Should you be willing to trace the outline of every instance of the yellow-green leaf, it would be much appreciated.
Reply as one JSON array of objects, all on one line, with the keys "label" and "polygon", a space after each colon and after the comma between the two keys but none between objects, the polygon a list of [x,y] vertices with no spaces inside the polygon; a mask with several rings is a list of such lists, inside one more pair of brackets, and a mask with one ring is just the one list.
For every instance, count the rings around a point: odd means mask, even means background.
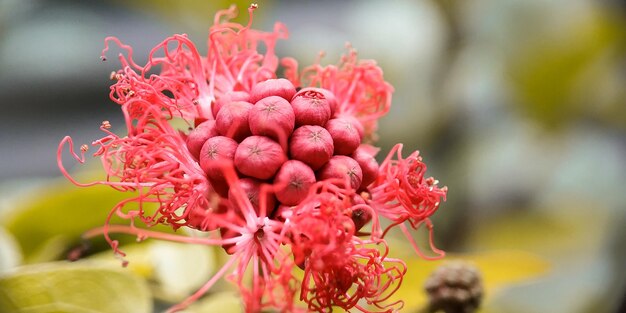
[{"label": "yellow-green leaf", "polygon": [[27,266],[20,268],[16,271],[0,276],[0,312],[31,313],[56,312],[83,313],[134,312],[139,313],[152,312],[152,303],[150,294],[144,281],[133,275],[130,271],[92,262],[81,262],[75,263],[57,262]]}]

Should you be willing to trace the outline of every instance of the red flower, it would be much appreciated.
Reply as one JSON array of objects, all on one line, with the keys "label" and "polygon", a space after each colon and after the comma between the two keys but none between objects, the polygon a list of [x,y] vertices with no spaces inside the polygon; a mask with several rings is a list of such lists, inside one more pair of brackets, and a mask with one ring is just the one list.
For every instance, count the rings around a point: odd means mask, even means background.
[{"label": "red flower", "polygon": [[[202,56],[186,35],[175,35],[158,44],[149,54],[148,64],[141,66],[133,61],[131,48],[113,37],[106,38],[103,59],[111,43],[116,43],[126,53],[118,55],[122,68],[112,74],[111,99],[121,106],[126,122],[124,135],[113,134],[107,121],[100,126],[106,136],[91,143],[97,150],[93,155],[100,158],[107,175],[105,180],[82,184],[73,179],[60,161],[66,143],[73,157],[82,164],[88,147],[84,145],[75,154],[71,137],[66,137],[60,142],[57,160],[62,173],[78,186],[107,185],[130,195],[112,209],[103,227],[87,232],[86,237],[103,234],[118,255],[125,256],[110,233],[132,233],[141,239],[152,238],[223,247],[231,257],[205,285],[170,311],[181,310],[204,294],[224,276],[238,286],[248,312],[258,312],[269,307],[284,312],[312,311],[326,312],[337,306],[346,310],[389,312],[402,308],[402,302],[388,303],[388,299],[398,288],[407,269],[403,261],[389,258],[384,236],[391,227],[398,225],[414,245],[404,221],[414,228],[424,223],[433,231],[429,218],[445,198],[446,188],[437,188],[434,178],[424,178],[426,167],[416,152],[403,160],[400,145],[396,146],[380,166],[373,157],[377,148],[363,144],[375,140],[378,119],[389,110],[393,88],[383,79],[382,70],[372,61],[358,61],[356,51],[350,48],[338,65],[321,66],[318,62],[298,74],[297,63],[293,58],[282,58],[286,78],[275,77],[279,62],[274,50],[276,41],[287,37],[287,29],[278,22],[271,33],[250,29],[255,5],[251,5],[249,25],[244,26],[228,21],[235,16],[235,7],[218,13],[210,30],[208,56]],[[159,224],[177,228],[187,227],[206,232],[208,236],[199,238],[153,231],[148,228]],[[129,225],[110,225],[114,214],[129,221]],[[189,131],[178,131],[173,125],[175,120],[184,121]],[[383,230],[380,225],[381,218],[391,219],[391,225]],[[299,267],[304,271],[302,281],[295,277]],[[265,54],[256,50],[261,43],[265,48]]]}]

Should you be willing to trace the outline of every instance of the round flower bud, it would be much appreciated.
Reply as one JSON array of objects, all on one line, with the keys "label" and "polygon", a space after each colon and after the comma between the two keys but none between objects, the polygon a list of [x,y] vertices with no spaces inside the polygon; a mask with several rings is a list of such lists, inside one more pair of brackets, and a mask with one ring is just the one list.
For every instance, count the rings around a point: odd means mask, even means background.
[{"label": "round flower bud", "polygon": [[278,141],[285,140],[290,136],[293,131],[295,123],[295,116],[292,107],[288,101],[278,96],[269,96],[258,101],[252,108],[249,114],[249,121],[250,129],[253,135],[266,136]]},{"label": "round flower bud", "polygon": [[303,162],[309,165],[314,170],[316,170],[323,166],[329,160],[333,154],[334,147],[332,138],[328,131],[320,126],[306,125],[296,129],[291,136],[289,143],[289,153],[292,159],[295,159]]},{"label": "round flower bud", "polygon": [[316,178],[312,169],[303,162],[296,160],[289,160],[283,164],[277,173],[274,180],[274,185],[283,186],[285,187],[276,192],[276,196],[282,204],[291,206],[299,204],[307,195],[310,187],[316,182]]},{"label": "round flower bud", "polygon": [[243,91],[230,91],[227,92],[214,102],[212,103],[211,108],[213,116],[216,117],[221,108],[226,104],[239,101],[249,102],[250,96],[247,92]]},{"label": "round flower bud", "polygon": [[[371,221],[372,217],[372,213],[368,210],[363,208],[357,208],[352,211],[351,218],[354,223],[355,227],[355,231],[359,231],[364,226]],[[351,199],[353,205],[363,204],[367,204],[367,203],[360,194],[354,194]]]},{"label": "round flower bud", "polygon": [[208,180],[209,178],[209,183],[213,189],[220,197],[224,198],[228,197],[228,188],[229,190],[228,182],[225,177],[211,177],[207,175]]},{"label": "round flower bud", "polygon": [[334,95],[332,92],[326,89],[313,87],[307,87],[300,89],[294,96],[294,98],[300,95],[307,93],[313,92],[320,93],[325,97],[328,102],[331,113],[331,117],[334,117],[336,113],[337,107],[338,104]]},{"label": "round flower bud", "polygon": [[[211,211],[216,208],[211,209],[204,207],[195,205],[186,207],[186,225],[192,228],[202,231],[211,231],[217,229],[218,225],[215,223],[215,219],[211,218]],[[223,200],[219,200],[218,203],[217,211],[225,212],[227,210],[227,206],[225,205]],[[212,193],[211,196],[215,196]]]},{"label": "round flower bud", "polygon": [[199,158],[199,162],[201,167],[206,174],[210,184],[217,194],[218,194],[222,197],[227,197],[229,186],[223,174],[222,164],[233,162],[236,149],[238,145],[233,139],[222,136],[216,136],[207,140],[202,147]]},{"label": "round flower bud", "polygon": [[260,82],[253,86],[250,92],[250,97],[249,102],[254,103],[266,97],[271,96],[278,96],[283,98],[288,101],[290,101],[296,92],[294,85],[288,80],[283,78],[277,79],[269,79],[265,81]]},{"label": "round flower bud", "polygon": [[207,140],[202,147],[199,158],[199,162],[201,167],[208,177],[219,179],[223,179],[222,171],[220,167],[227,162],[232,162],[238,145],[233,139],[223,136],[216,136]]},{"label": "round flower bud", "polygon": [[236,150],[234,160],[237,170],[243,174],[252,177],[260,179],[269,179],[273,177],[276,172],[286,160],[286,156],[279,144],[264,136],[250,136],[242,141]]},{"label": "round flower bud", "polygon": [[186,218],[185,216],[186,225],[192,228],[202,231],[206,231],[218,229],[216,228],[218,227],[213,224],[209,218],[209,214],[208,211],[200,207],[192,206],[190,211],[189,209]]},{"label": "round flower bud", "polygon": [[[210,229],[209,221],[207,221],[208,215],[209,217],[207,210],[198,206],[192,206],[187,209],[187,215],[185,219],[189,227],[202,231],[206,231]],[[214,230],[213,228],[209,230]]]},{"label": "round flower bud", "polygon": [[228,197],[229,185],[225,177],[221,176],[221,177],[217,175],[221,175],[223,174],[219,171],[215,171],[215,173],[220,173],[213,176],[206,175],[210,184],[213,189],[219,196],[223,198],[227,198]]},{"label": "round flower bud", "polygon": [[317,173],[317,178],[320,180],[335,178],[344,179],[348,176],[351,187],[356,190],[360,187],[362,180],[362,170],[356,161],[350,157],[339,155],[334,155]]},{"label": "round flower bud", "polygon": [[454,261],[441,265],[431,273],[425,283],[424,287],[428,295],[429,301],[429,312],[443,311],[446,312],[475,312],[480,306],[484,291],[480,272],[475,266],[469,263],[461,261]]},{"label": "round flower bud", "polygon": [[379,165],[373,155],[367,152],[365,147],[359,146],[351,156],[358,163],[362,170],[363,177],[362,182],[362,187],[366,187],[370,184],[375,181],[378,176]]},{"label": "round flower bud", "polygon": [[364,127],[362,123],[355,117],[351,115],[344,114],[342,115],[335,116],[335,118],[340,118],[344,120],[348,121],[354,126],[358,133],[360,138],[362,139],[364,135]]},{"label": "round flower bud", "polygon": [[341,117],[340,117],[329,120],[325,127],[332,137],[334,145],[334,154],[344,155],[348,155],[352,154],[360,144],[361,139],[356,127],[351,120]]},{"label": "round flower bud", "polygon": [[[262,181],[252,178],[243,178],[239,180],[239,185],[243,190],[255,211],[258,215],[260,213],[261,199],[260,194]],[[274,210],[276,203],[275,196],[271,193],[267,193],[267,195],[265,198],[265,211],[268,217]],[[232,187],[228,194],[228,198],[233,207],[240,211],[240,204],[238,203],[237,196],[233,191]]]},{"label": "round flower bud", "polygon": [[237,102],[232,102],[225,105],[220,109],[216,117],[216,130],[220,135],[235,139],[238,142],[251,135],[248,119],[250,109],[252,108],[252,104],[247,102],[239,101]]},{"label": "round flower bud", "polygon": [[296,126],[307,125],[318,125],[323,126],[331,118],[331,111],[329,103],[325,96],[320,92],[311,90],[303,93],[300,93],[293,98],[291,102],[295,115]]},{"label": "round flower bud", "polygon": [[205,142],[210,138],[218,135],[218,134],[215,128],[215,120],[208,120],[201,123],[188,134],[186,140],[186,144],[188,149],[194,158],[197,160],[199,159],[200,152]]}]

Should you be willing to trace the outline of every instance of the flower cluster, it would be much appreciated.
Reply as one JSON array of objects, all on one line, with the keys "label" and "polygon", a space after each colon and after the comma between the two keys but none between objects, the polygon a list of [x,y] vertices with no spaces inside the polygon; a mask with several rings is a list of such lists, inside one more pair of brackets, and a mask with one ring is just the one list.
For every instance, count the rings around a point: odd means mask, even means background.
[{"label": "flower cluster", "polygon": [[[119,56],[122,68],[112,74],[111,100],[120,105],[126,121],[126,132],[122,137],[110,131],[111,125],[106,121],[100,126],[106,136],[92,142],[107,174],[106,180],[83,184],[73,179],[61,163],[62,151],[67,144],[76,161],[84,162],[88,146],[83,145],[76,154],[70,137],[63,138],[58,151],[58,164],[65,176],[80,187],[103,184],[129,194],[128,199],[113,207],[103,228],[90,233],[102,233],[118,255],[125,256],[110,233],[127,233],[141,237],[220,246],[232,257],[203,287],[170,311],[182,309],[206,293],[217,280],[224,276],[239,287],[247,312],[258,312],[269,307],[284,312],[304,311],[327,312],[335,307],[366,312],[389,312],[402,308],[402,303],[388,300],[400,285],[407,269],[403,261],[389,257],[385,236],[389,229],[397,226],[420,253],[408,229],[426,224],[432,236],[432,225],[428,219],[445,199],[447,188],[438,188],[436,179],[425,177],[426,167],[417,151],[403,159],[401,144],[396,145],[380,165],[374,157],[379,150],[373,146],[378,119],[389,111],[393,87],[384,81],[381,69],[372,61],[359,60],[352,47],[337,65],[322,66],[318,62],[299,71],[295,58],[277,58],[274,50],[276,41],[288,37],[284,25],[277,23],[271,33],[251,29],[253,4],[248,25],[244,26],[230,21],[237,13],[234,7],[218,13],[210,30],[208,55],[202,56],[186,35],[175,35],[164,40],[151,51],[146,65],[139,65],[132,59],[132,48],[111,37],[106,39],[102,59],[113,42],[124,51]],[[168,224],[174,231],[184,226],[205,233],[201,238],[153,231],[149,227]],[[109,222],[115,216],[129,220],[129,225],[114,225]],[[179,131],[174,125],[183,122],[189,130]],[[281,66],[285,77],[276,77]]]}]

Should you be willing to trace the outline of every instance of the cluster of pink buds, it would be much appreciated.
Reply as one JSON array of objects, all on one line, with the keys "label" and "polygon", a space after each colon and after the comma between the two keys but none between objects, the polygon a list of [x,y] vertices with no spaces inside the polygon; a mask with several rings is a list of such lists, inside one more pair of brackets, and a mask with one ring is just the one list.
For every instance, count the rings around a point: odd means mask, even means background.
[{"label": "cluster of pink buds", "polygon": [[[118,55],[123,68],[112,74],[111,99],[120,105],[126,121],[126,133],[122,136],[113,133],[109,122],[103,122],[104,137],[93,142],[108,177],[102,181],[80,183],[70,176],[61,162],[62,151],[66,144],[74,158],[82,163],[88,147],[84,144],[76,154],[70,137],[64,138],[59,146],[58,163],[64,175],[78,186],[108,185],[130,196],[113,208],[102,228],[90,231],[88,235],[103,234],[118,256],[125,257],[117,241],[110,237],[115,233],[133,234],[142,239],[151,238],[222,247],[231,257],[201,289],[170,310],[176,311],[184,308],[206,293],[220,278],[225,277],[238,286],[247,312],[257,312],[269,308],[283,312],[330,312],[334,307],[365,312],[391,312],[402,308],[402,302],[389,300],[400,285],[407,270],[403,260],[390,257],[385,237],[390,229],[397,227],[421,256],[431,258],[420,252],[409,230],[425,225],[429,232],[431,248],[438,258],[444,254],[432,245],[432,225],[429,219],[445,198],[447,189],[438,187],[436,179],[425,177],[426,167],[417,151],[403,158],[401,144],[396,145],[380,165],[375,158],[378,149],[373,146],[378,119],[389,111],[393,89],[383,78],[381,69],[372,61],[357,59],[356,51],[350,48],[337,65],[322,66],[318,62],[300,71],[294,58],[277,58],[274,49],[276,41],[287,37],[286,28],[278,22],[271,33],[251,29],[253,4],[248,25],[244,26],[230,21],[236,14],[235,7],[219,12],[210,30],[208,55],[202,56],[186,35],[173,35],[151,50],[147,65],[138,65],[132,58],[132,49],[113,37],[107,38],[102,58],[114,42],[124,51]],[[168,225],[174,230],[186,227],[202,232],[205,237],[149,230],[154,225]],[[130,221],[128,225],[114,225],[109,222],[114,215]],[[174,124],[187,124],[188,130],[177,130]],[[276,76],[280,65],[284,73],[283,79]]]}]

